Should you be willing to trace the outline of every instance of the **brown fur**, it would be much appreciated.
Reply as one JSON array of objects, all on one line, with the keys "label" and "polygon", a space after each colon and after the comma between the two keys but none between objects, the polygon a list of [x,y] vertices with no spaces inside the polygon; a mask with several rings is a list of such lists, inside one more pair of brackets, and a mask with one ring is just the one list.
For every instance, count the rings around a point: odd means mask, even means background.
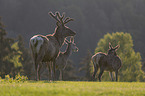
[{"label": "brown fur", "polygon": [[[41,62],[50,62],[47,64],[51,64],[49,65],[48,66],[50,72],[49,77],[50,80],[50,76],[52,80],[53,78],[54,80],[55,70],[55,60],[58,55],[59,51],[59,50],[63,44],[64,41],[67,36],[73,36],[77,33],[74,32],[66,26],[65,27],[64,22],[60,22],[62,21],[61,15],[60,17],[58,12],[56,12],[55,16],[51,11],[50,14],[53,18],[55,17],[57,17],[61,20],[60,21],[56,18],[55,19],[57,19],[57,26],[54,33],[49,35],[44,36],[42,35],[36,35],[37,38],[38,36],[42,38],[43,38],[44,41],[40,48],[39,53],[38,53],[34,50],[32,50],[36,48],[36,46],[35,46],[30,43],[30,48],[31,48],[34,61],[35,65],[36,75],[36,80],[40,80],[40,72],[41,66],[42,68]],[[31,40],[30,38],[30,42],[32,42]],[[36,45],[38,45],[37,43]],[[51,73],[51,76],[50,75]]]},{"label": "brown fur", "polygon": [[119,47],[120,46],[116,46],[114,49],[111,45],[110,43],[110,49],[108,50],[108,54],[103,53],[105,54],[102,56],[101,57],[99,60],[99,64],[94,66],[95,71],[94,72],[93,77],[94,79],[97,72],[98,68],[100,68],[100,72],[98,77],[99,79],[99,81],[101,81],[101,77],[104,71],[109,71],[110,73],[110,75],[113,82],[113,77],[112,72],[115,72],[116,78],[116,82],[118,79],[118,70],[120,69],[121,65],[122,65],[121,60],[117,55],[116,51]]},{"label": "brown fur", "polygon": [[67,47],[65,52],[60,52],[58,57],[56,59],[56,67],[57,65],[60,72],[60,74],[59,79],[62,80],[63,78],[63,71],[65,68],[67,64],[68,57],[71,55],[72,51],[75,52],[79,51],[78,50],[78,47],[77,49],[75,42],[74,44],[74,39],[71,39],[70,42],[66,40],[65,43],[66,41]]}]

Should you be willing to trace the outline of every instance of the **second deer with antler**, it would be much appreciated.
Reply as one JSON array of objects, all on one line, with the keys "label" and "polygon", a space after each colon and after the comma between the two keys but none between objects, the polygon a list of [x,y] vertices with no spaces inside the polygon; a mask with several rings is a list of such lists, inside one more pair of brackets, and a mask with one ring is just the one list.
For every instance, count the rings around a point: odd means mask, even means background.
[{"label": "second deer with antler", "polygon": [[104,71],[109,71],[110,73],[111,79],[113,82],[113,77],[112,72],[115,71],[116,79],[117,82],[118,78],[118,71],[120,68],[122,64],[121,61],[122,60],[118,57],[116,52],[119,47],[119,45],[114,48],[112,46],[110,42],[109,45],[110,49],[108,50],[108,54],[102,53],[101,52],[97,53],[96,54],[92,56],[92,60],[94,65],[94,68],[93,79],[95,79],[95,76],[98,70],[98,68],[100,68],[100,72],[98,77],[99,79],[99,81],[101,81],[101,77]]},{"label": "second deer with antler", "polygon": [[58,55],[59,51],[59,50],[63,44],[66,37],[69,36],[74,36],[76,33],[66,26],[64,25],[70,21],[74,20],[68,17],[63,20],[64,18],[64,13],[61,17],[59,12],[56,12],[55,15],[51,12],[49,14],[57,21],[56,25],[57,25],[53,34],[44,36],[42,35],[37,35],[33,36],[30,40],[30,46],[32,53],[33,59],[34,59],[36,74],[36,80],[40,80],[40,70],[42,66],[41,63],[44,62],[51,62],[51,70],[49,76],[51,73],[51,79],[54,79],[55,69],[55,60]]}]

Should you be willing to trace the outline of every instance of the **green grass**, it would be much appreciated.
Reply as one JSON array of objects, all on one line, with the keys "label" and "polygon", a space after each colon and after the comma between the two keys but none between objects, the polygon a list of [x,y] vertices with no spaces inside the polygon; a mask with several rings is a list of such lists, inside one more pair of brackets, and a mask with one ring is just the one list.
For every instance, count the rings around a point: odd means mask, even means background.
[{"label": "green grass", "polygon": [[145,96],[145,83],[137,82],[86,82],[82,81],[78,82],[68,81],[58,81],[54,82],[42,81],[28,81],[24,83],[5,83],[7,82],[0,83],[0,96]]}]

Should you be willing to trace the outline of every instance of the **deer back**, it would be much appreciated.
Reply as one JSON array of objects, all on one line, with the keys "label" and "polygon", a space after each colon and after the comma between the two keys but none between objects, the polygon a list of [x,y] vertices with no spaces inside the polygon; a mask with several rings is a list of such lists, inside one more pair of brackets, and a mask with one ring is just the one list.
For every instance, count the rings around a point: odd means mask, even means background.
[{"label": "deer back", "polygon": [[95,64],[99,65],[99,62],[101,57],[107,55],[105,53],[99,52],[97,53],[91,57],[92,60]]},{"label": "deer back", "polygon": [[45,45],[48,47],[42,46],[43,47],[47,48],[43,50],[46,50],[46,52],[44,56],[43,61],[50,61],[55,59],[58,55],[60,47],[56,39],[52,36],[47,36],[48,40],[47,44]]}]

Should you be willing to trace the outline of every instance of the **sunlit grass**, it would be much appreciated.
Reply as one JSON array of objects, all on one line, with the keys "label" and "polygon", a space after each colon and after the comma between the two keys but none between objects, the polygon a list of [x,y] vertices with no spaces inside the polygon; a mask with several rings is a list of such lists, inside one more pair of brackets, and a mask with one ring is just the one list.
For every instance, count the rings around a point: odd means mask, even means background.
[{"label": "sunlit grass", "polygon": [[26,81],[28,82],[20,83],[0,83],[0,96],[145,96],[145,83],[137,82],[79,82],[73,81],[57,81],[53,82],[43,81]]}]

